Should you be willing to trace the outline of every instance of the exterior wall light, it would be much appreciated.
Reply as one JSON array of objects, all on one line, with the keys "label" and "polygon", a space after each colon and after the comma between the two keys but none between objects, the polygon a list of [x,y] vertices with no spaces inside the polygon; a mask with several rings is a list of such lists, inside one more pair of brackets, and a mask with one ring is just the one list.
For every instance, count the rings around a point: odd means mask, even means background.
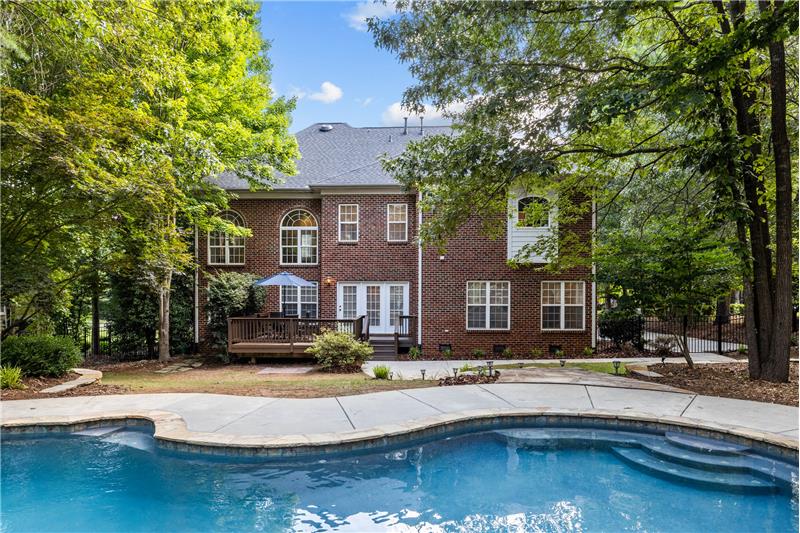
[{"label": "exterior wall light", "polygon": [[336,279],[331,276],[326,276],[323,280],[324,285],[328,286],[332,286],[336,284]]}]

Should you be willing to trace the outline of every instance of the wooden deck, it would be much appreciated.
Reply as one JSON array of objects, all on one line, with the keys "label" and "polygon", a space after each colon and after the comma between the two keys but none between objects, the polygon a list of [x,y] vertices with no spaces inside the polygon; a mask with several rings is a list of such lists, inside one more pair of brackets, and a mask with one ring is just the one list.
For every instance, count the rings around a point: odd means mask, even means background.
[{"label": "wooden deck", "polygon": [[228,353],[255,356],[290,357],[308,357],[304,350],[312,344],[315,335],[327,330],[348,332],[356,339],[369,340],[369,329],[368,322],[364,316],[346,320],[332,319],[286,318],[270,318],[253,316],[228,318]]}]

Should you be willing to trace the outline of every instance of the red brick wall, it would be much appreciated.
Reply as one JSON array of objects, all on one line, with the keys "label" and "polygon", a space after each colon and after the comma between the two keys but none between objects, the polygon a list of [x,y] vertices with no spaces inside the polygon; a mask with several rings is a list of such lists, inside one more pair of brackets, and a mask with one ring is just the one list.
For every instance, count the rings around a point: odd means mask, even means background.
[{"label": "red brick wall", "polygon": [[[265,277],[284,271],[290,272],[307,280],[321,282],[320,266],[280,266],[280,224],[283,217],[290,211],[296,208],[306,209],[316,217],[321,231],[325,231],[326,221],[321,218],[321,201],[317,199],[239,199],[231,202],[230,209],[240,214],[244,219],[246,225],[252,232],[252,236],[246,239],[245,248],[245,266],[211,266],[207,264],[207,235],[203,232],[199,237],[198,250],[199,254],[198,261],[202,268],[198,293],[200,309],[200,336],[201,342],[205,335],[205,311],[207,280],[205,272],[234,271],[252,273]],[[278,287],[268,287],[264,312],[278,311],[280,295]],[[321,248],[317,253],[321,258]]]},{"label": "red brick wall", "polygon": [[[507,244],[505,234],[494,241],[482,234],[478,222],[474,221],[467,224],[449,244],[443,261],[435,249],[426,249],[423,254],[423,350],[425,354],[435,354],[439,344],[452,344],[455,356],[469,355],[476,347],[490,354],[494,344],[505,344],[519,357],[527,357],[532,347],[547,353],[550,344],[560,345],[567,355],[578,356],[591,342],[591,277],[589,268],[579,268],[563,274],[535,272],[529,268],[513,269],[506,265]],[[285,270],[319,283],[319,306],[321,318],[336,318],[336,284],[325,285],[323,279],[330,277],[337,281],[400,281],[409,283],[409,314],[417,315],[417,245],[415,240],[417,221],[415,195],[326,195],[319,199],[242,199],[231,202],[231,208],[241,215],[254,235],[246,240],[245,266],[217,267],[207,265],[207,241],[205,233],[199,239],[199,261],[204,271],[232,270],[266,276]],[[540,326],[540,293],[542,280],[585,280],[585,332],[542,332]],[[466,331],[466,282],[481,281],[511,281],[511,328],[506,331]],[[319,266],[280,266],[279,226],[284,214],[295,208],[305,208],[317,217],[319,226]],[[390,203],[408,203],[409,241],[404,243],[391,243],[386,241],[386,206]],[[338,204],[359,204],[359,243],[338,243]],[[205,309],[207,278],[201,271],[199,293],[201,341],[205,334]],[[279,306],[279,288],[269,288],[264,312],[277,310]],[[575,228],[589,238],[591,219],[588,215]]]},{"label": "red brick wall", "polygon": [[[536,348],[547,354],[550,345],[559,345],[568,356],[580,356],[586,346],[591,346],[591,316],[592,298],[589,268],[577,268],[562,274],[537,272],[529,268],[513,269],[506,265],[507,243],[505,233],[494,241],[482,234],[477,218],[462,227],[457,236],[449,241],[443,261],[436,249],[426,249],[423,254],[423,353],[427,355],[436,354],[439,344],[452,344],[453,356],[467,356],[475,349],[480,349],[490,356],[494,344],[506,345],[518,357],[530,357],[530,349]],[[540,325],[541,280],[585,280],[585,332],[542,332]],[[466,285],[468,281],[510,281],[511,310],[509,330],[476,331],[466,329]],[[589,238],[592,217],[588,216],[574,228]]]},{"label": "red brick wall", "polygon": [[[409,282],[409,314],[416,315],[417,272],[418,250],[415,239],[416,229],[416,195],[393,195],[330,195],[322,197],[322,217],[325,222],[321,235],[322,247],[322,278],[331,277],[337,282],[380,281]],[[359,240],[355,243],[338,243],[338,208],[339,204],[357,204],[359,208]],[[387,242],[387,204],[404,203],[408,205],[408,242]],[[322,286],[320,299],[322,318],[336,318],[336,285]]]}]

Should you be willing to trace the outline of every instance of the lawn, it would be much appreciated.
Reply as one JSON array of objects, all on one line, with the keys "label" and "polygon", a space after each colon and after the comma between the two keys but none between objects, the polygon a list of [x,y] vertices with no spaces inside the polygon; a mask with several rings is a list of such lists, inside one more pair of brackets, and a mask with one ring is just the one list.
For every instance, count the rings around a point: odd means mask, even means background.
[{"label": "lawn", "polygon": [[[565,365],[566,368],[578,368],[594,372],[612,374],[616,374],[612,362],[567,362]],[[553,363],[532,363],[524,364],[522,368],[547,367],[560,367],[560,363],[555,362]],[[499,370],[506,369],[519,369],[519,364],[501,364],[494,367]],[[618,375],[627,375],[627,370],[624,363],[621,363],[618,370]]]},{"label": "lawn", "polygon": [[139,393],[172,392],[199,392],[255,396],[310,398],[349,395],[398,389],[436,386],[438,381],[428,380],[414,380],[406,381],[373,379],[361,373],[349,374],[325,373],[315,371],[303,374],[257,374],[265,365],[227,365],[223,366],[205,366],[188,371],[160,375],[149,368],[105,370],[101,384],[120,392]]}]

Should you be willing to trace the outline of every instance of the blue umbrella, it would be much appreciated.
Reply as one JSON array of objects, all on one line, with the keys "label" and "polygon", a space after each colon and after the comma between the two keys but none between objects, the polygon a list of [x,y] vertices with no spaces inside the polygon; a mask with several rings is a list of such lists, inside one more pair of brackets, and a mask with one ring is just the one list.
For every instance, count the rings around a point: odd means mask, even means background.
[{"label": "blue umbrella", "polygon": [[254,282],[254,286],[287,286],[308,287],[312,287],[314,284],[288,272],[282,272],[269,277],[260,279]]}]

